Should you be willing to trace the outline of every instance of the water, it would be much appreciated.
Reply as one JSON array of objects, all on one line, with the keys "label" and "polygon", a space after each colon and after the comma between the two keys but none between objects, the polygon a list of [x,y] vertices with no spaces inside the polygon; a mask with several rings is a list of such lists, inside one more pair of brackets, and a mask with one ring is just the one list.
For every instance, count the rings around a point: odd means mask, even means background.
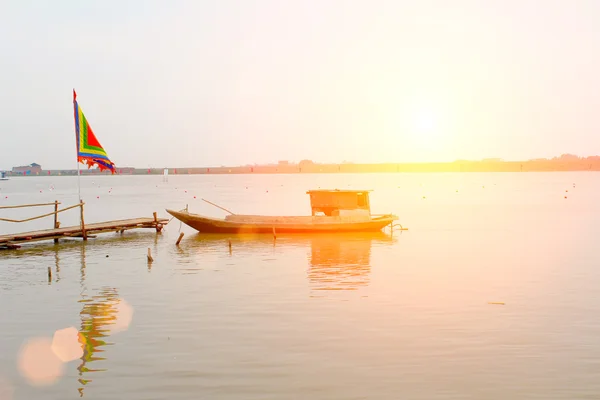
[{"label": "water", "polygon": [[[308,188],[370,188],[373,213],[395,212],[409,231],[392,235],[278,236],[275,243],[270,235],[232,237],[232,253],[226,244],[230,236],[199,235],[185,226],[181,228],[186,234],[179,248],[174,245],[181,225],[174,219],[160,236],[148,231],[101,235],[85,244],[78,241],[29,245],[17,251],[0,252],[0,399],[239,399],[594,399],[600,397],[600,291],[600,253],[595,249],[600,228],[600,173],[470,174],[169,176],[165,183],[162,176],[82,177],[82,192],[88,222],[166,214],[164,208],[183,209],[220,217],[224,212],[199,200],[205,198],[240,214],[308,214]],[[0,205],[61,201],[65,207],[78,201],[75,177],[32,177],[0,182]],[[56,331],[74,339],[78,330],[87,349],[83,356],[70,346],[76,358],[62,364],[48,347]],[[24,224],[0,223],[1,233],[51,227],[51,218]],[[2,217],[21,218],[52,210],[48,208],[0,211]],[[77,209],[60,215],[62,226],[78,223]],[[151,247],[155,261],[149,266],[146,260],[147,247]],[[46,338],[36,349],[25,344]],[[47,266],[54,271],[49,282]],[[39,374],[49,378],[44,386]]]}]

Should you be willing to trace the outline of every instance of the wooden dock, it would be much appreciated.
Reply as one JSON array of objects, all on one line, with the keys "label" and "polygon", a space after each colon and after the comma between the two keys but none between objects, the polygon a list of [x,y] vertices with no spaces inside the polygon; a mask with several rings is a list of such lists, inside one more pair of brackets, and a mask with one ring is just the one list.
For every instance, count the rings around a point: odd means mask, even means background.
[{"label": "wooden dock", "polygon": [[[139,218],[119,220],[88,224],[84,222],[83,209],[84,204],[81,200],[80,203],[61,210],[58,209],[59,201],[52,203],[28,205],[16,206],[8,206],[0,207],[2,209],[33,207],[53,205],[56,211],[23,220],[16,220],[0,218],[0,221],[13,222],[26,222],[32,220],[50,216],[54,216],[54,228],[50,229],[13,234],[8,234],[0,235],[0,249],[14,249],[19,248],[21,243],[49,240],[53,240],[56,244],[60,239],[71,238],[80,238],[84,240],[96,234],[112,232],[123,233],[127,230],[136,229],[153,229],[160,233],[169,220],[164,218],[158,218],[156,211],[151,218]],[[81,216],[81,224],[77,226],[65,227],[61,228],[58,219],[58,214],[76,207],[80,208]]]},{"label": "wooden dock", "polygon": [[[70,238],[84,238],[84,233],[80,225],[62,228],[42,230],[15,234],[0,235],[0,248],[7,249],[19,248],[21,243],[46,240]],[[139,218],[130,219],[88,224],[85,225],[85,236],[90,237],[95,234],[111,232],[118,232],[122,233],[127,230],[145,228],[154,229],[158,231],[170,221],[167,219]]]}]

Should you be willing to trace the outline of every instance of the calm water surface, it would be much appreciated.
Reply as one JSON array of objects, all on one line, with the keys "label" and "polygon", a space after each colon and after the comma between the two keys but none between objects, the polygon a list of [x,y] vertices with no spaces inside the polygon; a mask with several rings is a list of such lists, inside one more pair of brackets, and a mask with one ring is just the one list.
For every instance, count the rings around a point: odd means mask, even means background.
[{"label": "calm water surface", "polygon": [[[600,399],[600,251],[600,173],[496,174],[437,174],[170,176],[167,183],[157,176],[82,177],[82,196],[86,203],[86,222],[148,216],[169,207],[220,217],[225,213],[199,200],[203,197],[238,213],[300,215],[309,213],[308,188],[374,188],[371,199],[373,213],[394,212],[410,231],[384,234],[323,236],[227,236],[199,235],[173,219],[161,236],[146,230],[102,235],[88,242],[40,243],[0,253],[0,399],[366,399]],[[55,201],[68,205],[77,201],[76,177],[32,177],[0,182],[0,205]],[[79,332],[86,351],[62,364],[48,346],[54,334],[70,327]],[[0,223],[0,233],[47,228],[53,223],[47,219],[23,224]],[[52,210],[42,209],[0,210],[0,216],[14,219]],[[60,215],[62,226],[78,223],[77,210]],[[32,374],[51,375],[54,370],[55,380],[32,380]],[[150,267],[145,259],[148,246],[156,259]],[[181,229],[186,234],[179,248],[174,244]],[[37,350],[27,345],[45,339]]]}]

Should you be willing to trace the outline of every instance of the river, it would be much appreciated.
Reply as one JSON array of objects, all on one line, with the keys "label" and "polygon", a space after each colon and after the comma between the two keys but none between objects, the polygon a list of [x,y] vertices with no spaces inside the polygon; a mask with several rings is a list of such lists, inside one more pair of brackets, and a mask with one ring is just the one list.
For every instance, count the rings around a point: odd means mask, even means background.
[{"label": "river", "polygon": [[[204,198],[240,214],[299,215],[309,214],[308,188],[371,189],[372,213],[396,213],[408,231],[376,234],[340,235],[254,235],[232,236],[202,235],[172,219],[160,236],[151,231],[102,234],[85,242],[77,240],[24,245],[20,250],[0,251],[0,399],[245,399],[591,399],[600,397],[600,267],[596,240],[600,232],[600,174],[593,172],[527,173],[208,175],[135,176],[82,176],[81,189],[87,223],[126,218],[158,216],[169,217],[164,208],[184,209],[219,218],[225,212],[199,200]],[[78,202],[77,177],[25,177],[0,182],[0,205],[61,201],[63,207]],[[52,218],[21,224],[0,222],[0,233],[49,228]],[[21,218],[52,211],[52,207],[32,209],[0,210],[0,218]],[[77,209],[59,215],[62,226],[79,223]],[[152,249],[154,263],[146,262],[147,247]],[[185,235],[179,247],[174,245],[181,229]]]}]

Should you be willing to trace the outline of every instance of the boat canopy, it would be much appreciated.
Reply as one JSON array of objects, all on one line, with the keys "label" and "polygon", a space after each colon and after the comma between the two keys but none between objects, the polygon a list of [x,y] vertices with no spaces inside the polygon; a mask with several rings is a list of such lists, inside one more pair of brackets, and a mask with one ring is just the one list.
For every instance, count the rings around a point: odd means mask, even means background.
[{"label": "boat canopy", "polygon": [[310,195],[312,215],[316,215],[316,213],[321,212],[328,216],[339,215],[339,210],[365,210],[370,213],[369,190],[311,190],[306,193]]}]

